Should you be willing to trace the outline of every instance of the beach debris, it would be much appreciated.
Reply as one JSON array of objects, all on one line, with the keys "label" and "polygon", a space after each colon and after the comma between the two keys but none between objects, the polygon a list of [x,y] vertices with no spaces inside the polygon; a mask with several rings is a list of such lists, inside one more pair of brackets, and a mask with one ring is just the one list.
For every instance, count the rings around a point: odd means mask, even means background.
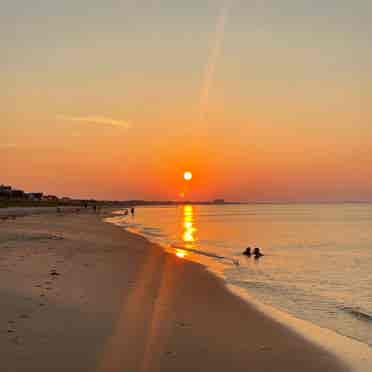
[{"label": "beach debris", "polygon": [[[50,275],[53,276],[58,276],[61,274],[54,269],[50,271]],[[48,284],[50,284],[49,282]]]},{"label": "beach debris", "polygon": [[46,237],[46,239],[51,240],[63,240],[64,238],[63,236],[55,235],[48,235],[50,236]]},{"label": "beach debris", "polygon": [[261,352],[262,351],[268,351],[272,350],[272,347],[263,345],[260,347]]},{"label": "beach debris", "polygon": [[180,327],[184,328],[188,328],[191,327],[191,324],[186,322],[179,322],[177,323]]}]

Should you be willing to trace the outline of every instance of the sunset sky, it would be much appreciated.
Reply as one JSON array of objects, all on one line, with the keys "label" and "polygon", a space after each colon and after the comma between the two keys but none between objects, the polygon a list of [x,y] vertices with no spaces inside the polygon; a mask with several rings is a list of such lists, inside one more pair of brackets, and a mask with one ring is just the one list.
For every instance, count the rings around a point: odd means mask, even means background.
[{"label": "sunset sky", "polygon": [[[1,4],[0,21],[0,157],[0,182],[31,191],[42,191],[63,196],[115,199],[179,199],[182,192],[188,200],[222,198],[239,201],[307,201],[372,200],[372,2],[367,0],[283,0],[279,1],[217,0],[89,0],[11,0]],[[186,183],[182,174],[187,170],[193,171],[193,180]]]}]

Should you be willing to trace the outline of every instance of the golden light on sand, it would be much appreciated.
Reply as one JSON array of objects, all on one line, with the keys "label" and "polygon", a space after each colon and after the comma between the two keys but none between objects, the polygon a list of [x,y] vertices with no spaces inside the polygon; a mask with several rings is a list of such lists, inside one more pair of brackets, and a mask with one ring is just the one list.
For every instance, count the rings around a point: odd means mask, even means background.
[{"label": "golden light on sand", "polygon": [[184,174],[184,178],[186,181],[190,181],[191,180],[193,176],[191,172],[190,171],[186,171]]}]

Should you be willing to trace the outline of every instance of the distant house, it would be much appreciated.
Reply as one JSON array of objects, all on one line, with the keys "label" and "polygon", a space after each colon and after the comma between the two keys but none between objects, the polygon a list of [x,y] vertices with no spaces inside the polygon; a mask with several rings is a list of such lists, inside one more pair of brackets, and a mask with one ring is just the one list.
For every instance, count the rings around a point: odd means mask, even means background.
[{"label": "distant house", "polygon": [[12,190],[11,186],[1,185],[0,186],[0,197],[5,197],[9,198],[11,195]]},{"label": "distant house", "polygon": [[53,195],[47,195],[43,197],[43,200],[52,201],[57,201],[59,200],[57,196]]},{"label": "distant house", "polygon": [[11,192],[12,188],[13,187],[9,186],[1,184],[0,187],[0,192]]},{"label": "distant house", "polygon": [[11,190],[11,195],[10,193],[11,198],[25,198],[26,195],[24,191],[22,190]]},{"label": "distant house", "polygon": [[43,194],[44,193],[28,193],[27,196],[29,200],[42,200]]}]

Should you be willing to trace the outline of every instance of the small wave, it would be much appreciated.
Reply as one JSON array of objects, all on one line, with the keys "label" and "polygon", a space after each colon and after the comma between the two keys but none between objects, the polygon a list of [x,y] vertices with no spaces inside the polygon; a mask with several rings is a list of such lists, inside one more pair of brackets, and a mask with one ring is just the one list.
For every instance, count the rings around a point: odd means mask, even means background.
[{"label": "small wave", "polygon": [[171,244],[171,247],[181,249],[185,251],[200,255],[207,256],[212,258],[228,260],[229,261],[236,265],[239,265],[239,260],[236,260],[229,257],[219,255],[215,253],[202,251],[200,250],[190,248],[186,248],[183,246],[182,246]]},{"label": "small wave", "polygon": [[142,234],[155,237],[164,237],[164,235],[161,231],[160,229],[154,228],[149,228],[143,227],[145,228],[140,229],[140,233],[144,233]]},{"label": "small wave", "polygon": [[367,321],[372,321],[372,315],[369,313],[357,307],[342,306],[341,309],[342,310],[358,318],[359,319]]},{"label": "small wave", "polygon": [[161,229],[152,227],[143,227],[143,229],[141,229],[145,232],[155,232],[157,233],[161,231]]}]

